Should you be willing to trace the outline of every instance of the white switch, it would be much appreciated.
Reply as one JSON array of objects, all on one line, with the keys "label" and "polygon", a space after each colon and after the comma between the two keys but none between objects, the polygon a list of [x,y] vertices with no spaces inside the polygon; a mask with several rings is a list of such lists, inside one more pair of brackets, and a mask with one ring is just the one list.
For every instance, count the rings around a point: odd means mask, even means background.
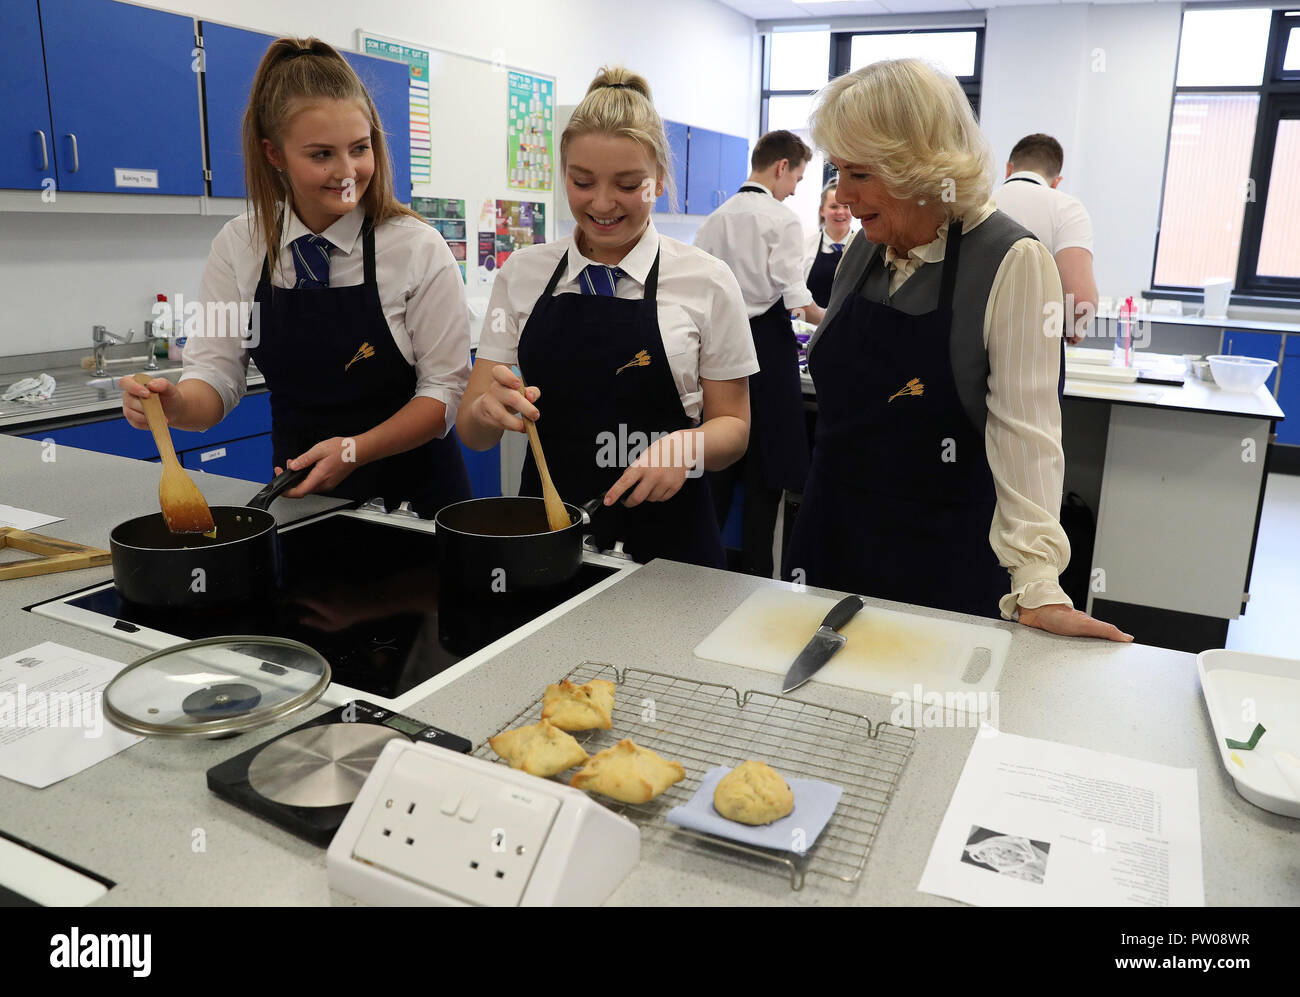
[{"label": "white switch", "polygon": [[440,810],[443,814],[449,816],[453,816],[459,807],[463,794],[459,791],[455,791],[444,797]]},{"label": "white switch", "polygon": [[480,808],[480,802],[471,795],[465,802],[465,805],[459,810],[459,817],[462,821],[469,822],[473,822],[478,815]]}]

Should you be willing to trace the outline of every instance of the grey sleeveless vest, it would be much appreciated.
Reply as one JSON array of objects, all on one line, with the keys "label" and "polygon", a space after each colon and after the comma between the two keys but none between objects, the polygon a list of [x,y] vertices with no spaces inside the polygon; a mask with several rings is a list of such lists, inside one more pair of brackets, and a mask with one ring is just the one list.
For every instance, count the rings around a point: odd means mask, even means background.
[{"label": "grey sleeveless vest", "polygon": [[[987,381],[990,369],[983,333],[985,311],[995,275],[1014,242],[1035,236],[1004,212],[996,210],[972,230],[964,231],[953,299],[954,316],[950,338],[950,361],[959,398],[975,429],[983,433],[987,416]],[[848,245],[836,274],[826,316],[809,343],[809,352],[814,349],[821,333],[874,257],[880,255],[882,265],[875,267],[864,282],[861,293],[870,300],[884,302],[888,287],[888,272],[883,265],[884,248],[859,235]],[[923,314],[937,307],[942,266],[936,262],[923,265],[906,280],[888,304],[908,314]],[[859,334],[870,335],[869,328]]]}]

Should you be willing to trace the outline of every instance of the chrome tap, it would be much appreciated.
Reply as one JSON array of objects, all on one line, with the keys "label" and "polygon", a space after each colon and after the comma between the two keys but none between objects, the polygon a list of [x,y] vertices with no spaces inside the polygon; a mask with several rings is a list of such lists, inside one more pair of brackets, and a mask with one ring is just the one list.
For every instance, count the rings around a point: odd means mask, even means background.
[{"label": "chrome tap", "polygon": [[165,338],[154,334],[154,321],[146,320],[144,324],[144,333],[147,361],[143,369],[151,371],[159,369],[155,354],[154,347],[157,342]]},{"label": "chrome tap", "polygon": [[124,337],[109,332],[105,326],[96,325],[92,327],[92,340],[95,365],[94,374],[98,376],[108,375],[104,359],[104,352],[111,343],[127,343],[133,339],[134,331],[130,328]]}]

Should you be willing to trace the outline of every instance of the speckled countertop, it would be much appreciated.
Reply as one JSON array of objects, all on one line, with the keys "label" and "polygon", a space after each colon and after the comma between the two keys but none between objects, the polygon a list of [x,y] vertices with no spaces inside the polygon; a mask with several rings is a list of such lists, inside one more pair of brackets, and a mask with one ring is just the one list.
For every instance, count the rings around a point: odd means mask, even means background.
[{"label": "speckled countertop", "polygon": [[[214,764],[324,711],[315,708],[236,741],[146,741],[44,791],[0,779],[0,828],[118,882],[101,903],[123,905],[283,905],[351,903],[326,885],[325,852],[217,798],[206,789],[204,772]],[[1003,730],[1198,770],[1206,900],[1213,905],[1300,905],[1300,823],[1259,810],[1240,797],[1218,761],[1192,655],[1161,649],[1057,637],[1002,623],[1013,635],[1000,686],[999,719]],[[544,686],[587,658],[776,693],[778,676],[695,660],[691,650],[754,589],[777,582],[657,561],[628,576],[404,712],[481,742],[535,700]],[[811,877],[802,892],[792,892],[786,878],[683,849],[667,833],[644,836],[641,863],[612,896],[610,903],[646,905],[950,905],[951,901],[917,892],[916,885],[976,732],[968,727],[922,728],[858,883],[850,886]],[[62,448],[55,464],[43,463],[37,442],[0,437],[0,502],[67,517],[42,532],[105,547],[111,526],[156,504],[156,475],[138,475],[135,461]],[[123,662],[143,653],[124,643],[24,612],[21,607],[112,576],[108,567],[0,583],[0,655],[50,640]],[[885,719],[891,707],[887,699],[813,683],[798,691],[800,699]],[[248,483],[209,475],[201,483],[211,502],[242,502],[248,497]],[[329,500],[277,501],[272,509],[283,522],[329,507]],[[949,614],[917,609],[923,615],[944,618]]]}]

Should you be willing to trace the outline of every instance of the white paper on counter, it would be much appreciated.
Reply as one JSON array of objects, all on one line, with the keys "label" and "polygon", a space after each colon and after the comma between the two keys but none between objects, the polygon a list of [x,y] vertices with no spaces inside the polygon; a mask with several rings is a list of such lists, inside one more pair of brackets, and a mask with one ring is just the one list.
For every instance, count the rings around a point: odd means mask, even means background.
[{"label": "white paper on counter", "polygon": [[1196,771],[1000,732],[985,725],[976,738],[930,854],[918,889],[972,904],[994,906],[1204,906],[1204,896]]},{"label": "white paper on counter", "polygon": [[53,523],[62,521],[63,517],[47,515],[7,505],[0,504],[0,527],[11,527],[22,530],[32,530]]},{"label": "white paper on counter", "polygon": [[103,689],[125,664],[53,643],[48,642],[0,659],[0,776],[42,789],[106,759],[143,739],[114,727],[105,719],[102,707]]}]

